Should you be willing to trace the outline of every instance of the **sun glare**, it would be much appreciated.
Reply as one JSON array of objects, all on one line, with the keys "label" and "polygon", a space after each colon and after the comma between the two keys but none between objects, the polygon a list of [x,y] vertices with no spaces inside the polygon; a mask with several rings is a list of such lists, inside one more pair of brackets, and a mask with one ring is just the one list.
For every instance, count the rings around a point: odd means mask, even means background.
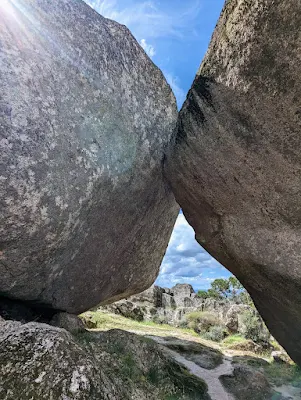
[{"label": "sun glare", "polygon": [[0,3],[0,11],[1,15],[3,13],[11,15],[11,16],[15,14],[13,2],[12,0],[1,0]]}]

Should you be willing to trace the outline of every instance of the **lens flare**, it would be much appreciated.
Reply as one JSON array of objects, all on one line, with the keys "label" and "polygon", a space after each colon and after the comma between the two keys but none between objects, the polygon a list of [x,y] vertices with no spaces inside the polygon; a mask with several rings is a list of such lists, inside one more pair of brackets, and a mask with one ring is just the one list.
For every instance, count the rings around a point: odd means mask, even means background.
[{"label": "lens flare", "polygon": [[0,14],[4,14],[3,13],[7,14],[14,15],[14,8],[12,2],[13,1],[7,0],[1,0],[0,3]]}]

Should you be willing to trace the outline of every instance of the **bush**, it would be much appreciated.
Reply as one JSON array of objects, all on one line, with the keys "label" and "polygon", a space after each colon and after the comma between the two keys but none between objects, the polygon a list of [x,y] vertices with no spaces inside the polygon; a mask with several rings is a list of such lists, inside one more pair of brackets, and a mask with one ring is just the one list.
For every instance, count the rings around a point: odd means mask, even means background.
[{"label": "bush", "polygon": [[264,344],[269,342],[270,335],[269,332],[265,326],[264,323],[256,312],[248,310],[241,315],[242,327],[241,332],[246,339],[249,339],[256,343]]},{"label": "bush", "polygon": [[227,337],[223,340],[223,345],[227,347],[235,344],[245,342],[246,339],[238,334],[234,334],[236,335],[231,335]]},{"label": "bush", "polygon": [[216,326],[220,326],[221,324],[219,318],[215,314],[208,312],[203,312],[197,311],[186,315],[186,319],[188,322],[188,327],[194,330],[198,333],[204,333],[209,331],[211,327]]},{"label": "bush", "polygon": [[204,333],[202,336],[205,339],[217,342],[221,342],[224,339],[225,335],[225,330],[223,326],[212,326],[209,330],[209,331]]}]

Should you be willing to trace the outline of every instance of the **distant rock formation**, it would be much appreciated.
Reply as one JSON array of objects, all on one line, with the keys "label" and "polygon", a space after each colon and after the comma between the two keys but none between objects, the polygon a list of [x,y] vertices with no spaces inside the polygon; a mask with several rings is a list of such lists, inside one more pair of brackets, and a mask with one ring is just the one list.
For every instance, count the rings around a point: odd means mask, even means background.
[{"label": "distant rock formation", "polygon": [[113,304],[99,308],[107,311],[122,315],[125,317],[134,319],[139,321],[146,320],[178,326],[182,324],[186,315],[194,311],[207,311],[216,314],[220,320],[224,322],[225,326],[233,333],[239,332],[242,327],[240,320],[240,316],[247,310],[252,309],[248,306],[243,304],[237,304],[229,300],[216,300],[211,298],[205,299],[199,298],[190,284],[178,284],[170,289],[158,287],[154,285],[139,295],[134,295],[127,299],[121,300]]},{"label": "distant rock formation", "polygon": [[301,4],[299,0],[276,1],[262,0],[231,0],[226,3],[215,31],[208,51],[180,113],[174,147],[167,158],[166,173],[176,197],[190,225],[194,228],[198,242],[213,256],[233,273],[249,292],[271,332],[293,359],[301,365],[301,239],[300,235],[301,183],[301,113],[300,108],[301,86]]},{"label": "distant rock formation", "polygon": [[154,282],[171,233],[178,209],[171,192],[162,175],[163,160],[177,119],[177,111],[175,99],[160,70],[153,64],[125,26],[104,18],[82,1],[17,0],[0,3],[0,86],[0,199],[0,295],[28,302],[33,305],[80,313],[102,302],[113,301],[143,290]]}]

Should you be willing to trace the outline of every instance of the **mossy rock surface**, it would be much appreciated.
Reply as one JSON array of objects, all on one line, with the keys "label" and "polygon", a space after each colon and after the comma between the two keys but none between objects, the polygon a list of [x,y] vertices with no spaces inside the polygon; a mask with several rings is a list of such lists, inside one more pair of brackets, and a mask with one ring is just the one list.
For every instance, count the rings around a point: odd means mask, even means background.
[{"label": "mossy rock surface", "polygon": [[236,400],[272,400],[273,392],[269,383],[267,379],[264,374],[252,368],[245,365],[235,365],[232,375],[223,375],[219,378],[225,388],[233,395]]},{"label": "mossy rock surface", "polygon": [[187,359],[194,362],[194,363],[203,368],[209,369],[213,369],[219,366],[223,361],[223,355],[219,350],[211,348],[207,346],[199,343],[180,339],[169,337],[164,345],[170,349],[173,350],[182,355]]},{"label": "mossy rock surface", "polygon": [[164,354],[158,345],[152,341],[124,331],[116,330],[105,332],[90,332],[80,333],[74,336],[65,330],[44,324],[36,323],[22,324],[18,322],[2,322],[0,324],[0,396],[1,400],[105,400],[139,400],[143,399],[156,400],[178,399],[189,400],[210,400],[207,391],[207,385],[200,379],[190,374],[186,369]]}]

